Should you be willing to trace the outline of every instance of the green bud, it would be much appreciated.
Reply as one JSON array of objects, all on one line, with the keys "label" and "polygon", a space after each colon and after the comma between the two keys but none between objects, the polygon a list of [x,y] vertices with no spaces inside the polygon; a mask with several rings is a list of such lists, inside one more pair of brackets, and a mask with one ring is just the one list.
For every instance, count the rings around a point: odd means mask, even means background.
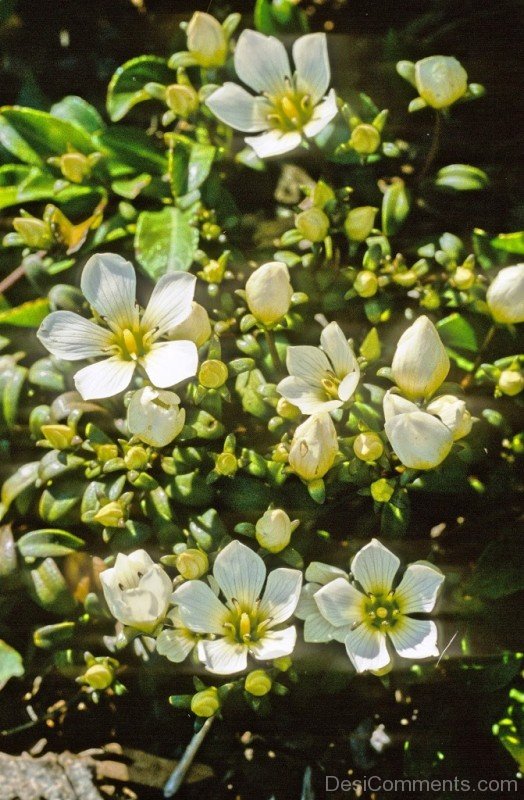
[{"label": "green bud", "polygon": [[326,214],[319,207],[312,207],[298,214],[295,220],[295,225],[297,229],[302,235],[306,239],[312,242],[320,242],[324,240],[329,233],[330,221]]},{"label": "green bud", "polygon": [[99,510],[94,516],[93,520],[105,527],[121,527],[124,522],[124,515],[122,507],[118,501],[112,501],[104,505]]},{"label": "green bud", "polygon": [[146,468],[148,464],[149,458],[147,451],[142,446],[132,446],[127,451],[124,457],[124,461],[125,465],[128,470],[141,470]]},{"label": "green bud", "polygon": [[178,555],[176,561],[176,567],[181,575],[187,580],[194,580],[199,578],[206,574],[209,568],[209,562],[207,554],[203,551],[195,548],[189,548]]},{"label": "green bud", "polygon": [[220,701],[216,687],[209,687],[193,695],[191,702],[191,710],[195,715],[206,718],[214,716],[220,708]]},{"label": "green bud", "polygon": [[244,686],[245,690],[250,694],[257,697],[262,697],[270,692],[272,685],[272,681],[268,673],[260,669],[251,672],[246,676]]},{"label": "green bud", "polygon": [[517,396],[524,388],[524,376],[520,371],[512,370],[503,370],[498,381],[498,389],[504,394],[508,396]]},{"label": "green bud", "polygon": [[393,280],[396,284],[401,286],[405,288],[411,288],[417,283],[419,275],[413,270],[406,270],[404,271],[399,271],[393,275]]},{"label": "green bud", "polygon": [[166,92],[165,101],[171,111],[178,117],[186,118],[190,116],[198,109],[199,103],[198,95],[194,88],[188,85],[173,84],[166,87]]},{"label": "green bud", "polygon": [[370,234],[374,226],[375,217],[378,209],[370,206],[364,206],[351,209],[348,213],[344,225],[346,234],[351,241],[360,242],[364,241]]},{"label": "green bud", "polygon": [[376,152],[380,145],[381,139],[379,131],[372,124],[358,124],[352,132],[349,144],[359,155],[369,155]]},{"label": "green bud", "polygon": [[199,374],[198,376],[200,384],[206,388],[213,389],[217,389],[224,385],[228,377],[228,369],[225,363],[216,359],[212,359],[203,362],[200,368]]},{"label": "green bud", "polygon": [[63,155],[59,158],[59,166],[63,176],[70,182],[79,184],[91,173],[91,162],[86,156],[78,152],[70,152]]},{"label": "green bud", "polygon": [[371,484],[371,495],[376,502],[387,503],[391,498],[394,492],[394,487],[384,477]]},{"label": "green bud", "polygon": [[294,405],[284,398],[282,396],[278,401],[276,409],[277,413],[281,418],[292,421],[298,419],[301,415],[300,410]]},{"label": "green bud", "polygon": [[288,656],[280,657],[273,660],[273,666],[277,669],[282,672],[287,672],[291,668],[292,664],[292,660],[289,655]]},{"label": "green bud", "polygon": [[452,277],[453,284],[460,290],[466,290],[470,288],[475,284],[476,276],[474,272],[466,267],[462,266],[457,268]]},{"label": "green bud", "polygon": [[114,679],[114,671],[108,664],[96,663],[89,667],[83,675],[81,680],[92,688],[96,690],[102,691],[108,688],[112,683]]},{"label": "green bud", "polygon": [[232,476],[238,471],[238,462],[235,454],[223,452],[218,457],[216,461],[215,468],[218,473],[225,476]]},{"label": "green bud", "polygon": [[361,297],[366,298],[374,296],[378,289],[378,278],[374,273],[368,270],[363,270],[357,274],[354,284],[354,289]]},{"label": "green bud", "polygon": [[119,452],[118,445],[108,443],[95,446],[95,451],[99,462],[105,463],[114,459],[118,458]]},{"label": "green bud", "polygon": [[61,424],[47,424],[41,426],[41,433],[54,449],[60,450],[67,449],[71,446],[73,440],[76,434],[69,426]]},{"label": "green bud", "polygon": [[353,447],[356,457],[365,462],[372,462],[376,461],[382,456],[384,449],[382,441],[378,434],[370,432],[366,432],[358,435],[353,443]]},{"label": "green bud", "polygon": [[25,244],[30,248],[37,249],[48,250],[52,245],[54,240],[50,226],[42,220],[28,216],[26,217],[16,217],[13,221],[13,226],[15,230],[20,236]]}]

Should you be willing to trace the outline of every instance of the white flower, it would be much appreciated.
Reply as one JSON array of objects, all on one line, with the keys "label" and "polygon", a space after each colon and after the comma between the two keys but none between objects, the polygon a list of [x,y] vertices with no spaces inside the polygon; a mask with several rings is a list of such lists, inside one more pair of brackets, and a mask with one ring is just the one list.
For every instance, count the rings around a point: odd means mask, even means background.
[{"label": "white flower", "polygon": [[324,477],[334,464],[338,449],[338,440],[336,430],[332,420],[328,413],[319,413],[311,416],[296,429],[291,444],[289,455],[289,464],[293,471],[305,481],[314,481]]},{"label": "white flower", "polygon": [[183,662],[196,645],[198,641],[199,637],[184,626],[181,620],[179,611],[176,607],[168,613],[166,618],[172,627],[164,628],[156,639],[156,649],[159,655],[163,656],[175,663],[179,663]]},{"label": "white flower", "polygon": [[245,286],[246,299],[249,310],[258,321],[267,326],[271,326],[277,323],[286,315],[290,308],[293,291],[287,265],[282,262],[268,262],[255,270],[248,279]]},{"label": "white flower", "polygon": [[408,566],[399,585],[393,589],[394,580],[400,565],[399,559],[378,541],[374,539],[357,553],[351,564],[351,572],[359,588],[342,577],[329,582],[314,594],[314,599],[322,616],[336,628],[349,630],[345,637],[346,650],[357,672],[383,670],[390,662],[387,644],[387,636],[398,654],[405,658],[418,659],[438,656],[436,624],[429,620],[415,619],[410,615],[430,612],[435,604],[438,590],[445,576],[434,566],[426,562],[416,562]]},{"label": "white flower", "polygon": [[320,412],[329,412],[340,407],[352,397],[357,387],[360,377],[359,365],[351,347],[338,324],[334,321],[324,328],[321,334],[321,348],[310,346],[290,346],[287,351],[287,368],[290,376],[283,379],[277,386],[277,391],[288,401],[299,408],[303,414],[312,414]]},{"label": "white flower", "polygon": [[322,33],[308,34],[297,39],[293,46],[293,58],[296,71],[292,72],[284,45],[277,38],[246,29],[238,39],[234,57],[235,69],[240,80],[256,92],[256,97],[237,84],[228,82],[211,94],[206,102],[211,111],[222,121],[238,130],[259,135],[246,137],[245,142],[252,147],[260,158],[279,155],[294,150],[304,138],[314,138],[337,114],[337,104],[334,89],[324,98],[330,82],[330,71],[326,35]]},{"label": "white flower", "polygon": [[402,464],[408,468],[426,470],[438,466],[447,456],[452,448],[454,437],[453,433],[440,418],[420,409],[416,404],[396,394],[391,390],[385,393],[383,404],[385,420],[385,432],[392,447]]},{"label": "white flower", "polygon": [[300,525],[298,520],[291,521],[289,517],[285,511],[281,509],[274,509],[270,508],[258,520],[255,527],[256,533],[256,537],[258,544],[269,552],[274,553],[280,552],[289,545],[293,531]]},{"label": "white flower", "polygon": [[473,419],[469,411],[467,410],[465,401],[452,395],[443,395],[433,399],[427,406],[427,411],[432,414],[438,416],[442,421],[450,430],[453,436],[454,441],[461,439],[470,433],[473,423]]},{"label": "white flower", "polygon": [[134,393],[129,404],[127,414],[127,424],[131,433],[139,437],[144,443],[156,447],[163,447],[173,441],[183,428],[185,421],[185,410],[180,408],[180,399],[178,395],[170,391],[158,390],[152,387],[147,386]]},{"label": "white flower", "polygon": [[299,602],[295,611],[295,616],[299,619],[304,620],[304,641],[312,643],[322,643],[335,640],[343,643],[351,629],[351,625],[339,627],[334,626],[321,614],[313,597],[320,588],[337,579],[349,580],[349,575],[341,569],[321,562],[312,562],[306,570],[305,577],[308,582],[304,586],[301,593]]},{"label": "white flower", "polygon": [[106,601],[113,616],[123,624],[146,633],[152,633],[166,615],[172,590],[172,581],[161,566],[154,563],[145,550],[138,550],[128,555],[121,553],[117,555],[114,567],[101,572],[100,577]]},{"label": "white flower", "polygon": [[456,58],[448,56],[435,55],[427,57],[414,63],[407,61],[400,61],[397,65],[397,72],[414,86],[419,93],[419,97],[410,104],[410,110],[416,110],[428,106],[438,109],[447,108],[465,96],[474,92],[478,94],[482,87],[472,86],[468,89],[468,77],[466,71]]},{"label": "white flower", "polygon": [[421,316],[403,333],[398,342],[392,363],[392,374],[396,384],[407,397],[412,400],[424,399],[432,395],[444,381],[450,369],[450,362],[443,344],[433,323],[425,316]]},{"label": "white flower", "polygon": [[516,324],[524,321],[524,263],[523,263],[501,269],[488,289],[486,299],[493,318],[496,322],[508,324]]},{"label": "white flower", "polygon": [[127,389],[137,365],[142,367],[153,385],[163,388],[175,385],[197,373],[198,355],[195,343],[188,341],[158,341],[170,329],[188,317],[195,288],[196,277],[184,272],[176,272],[163,276],[155,286],[146,309],[141,313],[136,303],[136,276],[133,265],[117,254],[99,254],[91,257],[84,268],[81,281],[82,292],[100,320],[100,325],[72,312],[62,310],[53,312],[44,319],[37,334],[43,345],[57,358],[72,361],[104,357],[102,361],[85,367],[76,373],[74,379],[77,390],[85,400],[110,397]]},{"label": "white flower", "polygon": [[198,642],[198,654],[208,671],[222,675],[235,673],[246,669],[248,654],[259,660],[269,660],[289,655],[294,649],[296,638],[295,626],[281,627],[293,614],[300,595],[302,575],[298,570],[283,568],[276,569],[269,574],[264,592],[262,592],[266,578],[266,568],[262,559],[248,547],[235,540],[225,547],[216,558],[212,574],[225,599],[223,604],[207,583],[199,580],[186,582],[173,593],[173,600],[178,607],[182,624],[192,632],[213,636]]},{"label": "white flower", "polygon": [[167,336],[170,340],[188,340],[194,342],[199,349],[210,338],[212,331],[211,325],[207,311],[203,306],[198,303],[193,301],[190,314],[186,319],[179,323],[168,331]]},{"label": "white flower", "polygon": [[222,66],[226,61],[228,50],[228,39],[225,31],[219,22],[210,14],[198,11],[194,13],[186,29],[188,51],[194,56],[195,62],[201,66],[208,67]]}]

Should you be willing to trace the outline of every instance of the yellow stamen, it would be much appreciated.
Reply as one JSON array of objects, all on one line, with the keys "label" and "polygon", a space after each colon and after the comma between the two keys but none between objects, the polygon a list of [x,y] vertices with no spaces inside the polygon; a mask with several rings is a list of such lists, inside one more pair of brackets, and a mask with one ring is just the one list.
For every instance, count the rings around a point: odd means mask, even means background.
[{"label": "yellow stamen", "polygon": [[251,622],[248,614],[244,612],[241,615],[239,623],[239,631],[242,639],[249,639],[251,634]]},{"label": "yellow stamen", "polygon": [[136,340],[134,334],[130,330],[126,328],[122,333],[124,344],[129,355],[132,359],[136,360],[138,353],[138,348]]}]

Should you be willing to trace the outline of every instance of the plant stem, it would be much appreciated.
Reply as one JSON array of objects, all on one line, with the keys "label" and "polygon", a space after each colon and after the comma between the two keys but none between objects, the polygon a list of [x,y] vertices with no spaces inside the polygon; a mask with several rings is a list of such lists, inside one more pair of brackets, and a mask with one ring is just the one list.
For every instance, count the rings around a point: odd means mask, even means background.
[{"label": "plant stem", "polygon": [[22,264],[16,268],[0,282],[0,295],[10,288],[19,280],[25,275],[25,266]]},{"label": "plant stem", "polygon": [[488,331],[480,348],[474,363],[472,371],[463,378],[461,382],[461,387],[465,390],[469,389],[474,379],[476,373],[482,362],[482,359],[485,351],[491,342],[496,331],[496,325],[492,324]]},{"label": "plant stem", "polygon": [[279,374],[283,372],[283,367],[276,345],[273,333],[272,331],[265,329],[265,337],[269,352],[275,369]]},{"label": "plant stem", "polygon": [[179,790],[192,763],[197,753],[212,725],[215,717],[213,716],[208,718],[198,732],[194,734],[180,761],[170,776],[164,787],[164,798],[172,798]]},{"label": "plant stem", "polygon": [[433,135],[430,148],[427,154],[426,158],[418,179],[423,179],[428,173],[435,159],[439,149],[442,127],[442,115],[437,109],[435,112],[435,123],[433,131]]}]

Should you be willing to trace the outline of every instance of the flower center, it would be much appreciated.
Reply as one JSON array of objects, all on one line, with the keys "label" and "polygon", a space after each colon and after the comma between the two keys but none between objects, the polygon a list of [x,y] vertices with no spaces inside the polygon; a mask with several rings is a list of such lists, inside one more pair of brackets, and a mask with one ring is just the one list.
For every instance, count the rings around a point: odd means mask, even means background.
[{"label": "flower center", "polygon": [[299,93],[289,81],[287,90],[282,94],[269,98],[271,104],[271,108],[268,117],[268,121],[272,127],[281,130],[288,131],[301,130],[307,122],[311,119],[313,112],[313,106],[309,95],[300,92]]},{"label": "flower center", "polygon": [[233,601],[235,608],[231,611],[229,620],[224,625],[232,639],[236,642],[244,644],[259,640],[264,634],[270,622],[270,619],[261,619],[258,612],[258,603],[255,608],[244,610],[237,601]]},{"label": "flower center", "polygon": [[118,355],[122,360],[129,361],[138,361],[150,350],[153,331],[145,331],[140,328],[126,328],[117,330],[114,335],[114,347]]},{"label": "flower center", "polygon": [[369,595],[366,599],[364,605],[365,610],[364,623],[373,629],[387,630],[389,628],[394,627],[397,623],[401,612],[398,604],[394,598],[394,592],[384,595]]},{"label": "flower center", "polygon": [[339,398],[338,389],[340,384],[340,380],[336,377],[334,373],[330,372],[326,372],[325,375],[321,380],[322,386],[327,395],[330,397],[338,400]]}]

